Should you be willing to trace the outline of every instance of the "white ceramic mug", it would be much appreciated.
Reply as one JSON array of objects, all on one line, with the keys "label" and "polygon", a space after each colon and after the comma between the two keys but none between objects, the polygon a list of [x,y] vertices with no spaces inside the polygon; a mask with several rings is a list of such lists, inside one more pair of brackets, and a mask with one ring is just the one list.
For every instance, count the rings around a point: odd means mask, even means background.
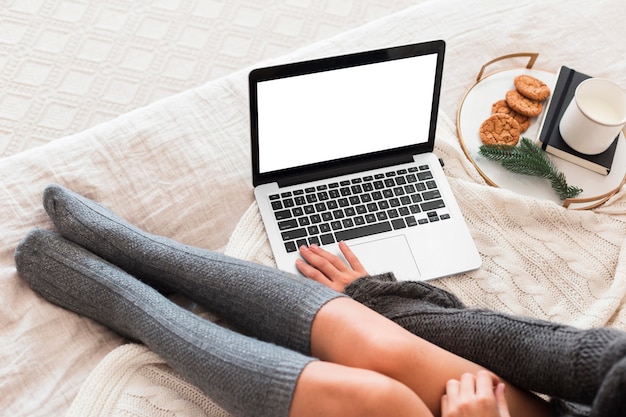
[{"label": "white ceramic mug", "polygon": [[600,78],[589,78],[580,83],[575,90],[575,95],[562,116],[559,126],[561,135],[566,143],[573,149],[584,154],[594,155],[605,151],[612,143],[626,123],[626,92],[618,85],[608,80]]}]

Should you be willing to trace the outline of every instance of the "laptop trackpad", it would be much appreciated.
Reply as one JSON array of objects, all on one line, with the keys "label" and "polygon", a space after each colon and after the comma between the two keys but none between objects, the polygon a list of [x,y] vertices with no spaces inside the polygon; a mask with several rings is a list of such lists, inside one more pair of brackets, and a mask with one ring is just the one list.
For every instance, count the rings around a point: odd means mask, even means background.
[{"label": "laptop trackpad", "polygon": [[398,281],[415,280],[420,280],[420,274],[413,255],[404,236],[400,235],[352,245],[348,242],[349,247],[354,252],[370,275],[374,275],[389,272],[393,272]]}]

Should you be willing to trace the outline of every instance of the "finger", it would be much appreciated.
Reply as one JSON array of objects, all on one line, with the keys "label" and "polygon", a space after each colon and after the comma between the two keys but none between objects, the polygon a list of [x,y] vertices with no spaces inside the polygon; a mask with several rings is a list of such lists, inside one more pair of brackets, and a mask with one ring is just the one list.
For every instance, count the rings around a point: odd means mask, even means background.
[{"label": "finger", "polygon": [[311,245],[310,250],[316,254],[330,263],[336,270],[344,272],[346,271],[350,271],[353,269],[349,265],[344,262],[339,256],[335,255],[316,245]]},{"label": "finger", "polygon": [[494,386],[497,386],[497,381],[494,380],[495,376],[489,372],[485,371],[479,371],[476,375],[476,393],[481,395],[487,398],[494,398]]},{"label": "finger", "polygon": [[324,274],[301,259],[296,259],[295,263],[296,267],[304,276],[313,280],[327,285],[331,281]]},{"label": "finger", "polygon": [[325,251],[315,251],[313,246],[309,247],[309,246],[304,245],[299,248],[300,254],[305,261],[310,265],[323,273],[325,272],[322,268],[329,269],[327,268],[332,267],[335,269],[332,265],[323,255]]},{"label": "finger", "polygon": [[441,398],[441,416],[443,417],[447,417],[449,412],[448,397],[445,393]]},{"label": "finger", "polygon": [[496,388],[495,393],[497,403],[497,407],[500,415],[500,417],[510,417],[508,405],[505,395],[505,383],[499,383]]},{"label": "finger", "polygon": [[460,381],[453,379],[452,379],[447,382],[446,387],[446,396],[447,394],[449,404],[456,404],[458,401],[460,390]]},{"label": "finger", "polygon": [[499,383],[504,382],[498,376],[490,371],[486,370],[481,370],[477,372],[480,373],[482,373],[488,376],[488,377],[492,382],[492,387],[495,388]]},{"label": "finger", "polygon": [[341,272],[348,272],[352,270],[337,256],[315,245],[308,247],[302,247],[300,250],[301,256],[311,265],[320,271],[330,279],[331,279]]},{"label": "finger", "polygon": [[369,275],[365,269],[358,258],[344,241],[340,241],[339,246],[340,250],[350,265],[352,269],[359,273],[363,273],[365,275]]},{"label": "finger", "polygon": [[460,391],[459,393],[460,397],[466,399],[473,398],[476,392],[476,378],[473,374],[469,373],[464,373],[461,378],[460,383]]}]

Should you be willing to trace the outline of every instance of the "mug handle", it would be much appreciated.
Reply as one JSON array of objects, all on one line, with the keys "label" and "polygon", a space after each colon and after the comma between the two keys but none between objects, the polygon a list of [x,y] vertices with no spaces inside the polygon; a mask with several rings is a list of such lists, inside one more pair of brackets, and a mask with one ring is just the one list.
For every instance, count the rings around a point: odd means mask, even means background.
[{"label": "mug handle", "polygon": [[528,57],[529,60],[526,66],[527,69],[531,69],[536,61],[539,54],[538,53],[524,52],[522,53],[517,53],[505,55],[501,56],[490,61],[483,65],[480,71],[477,76],[476,81],[479,82],[483,77],[484,72],[487,67],[492,64],[499,61],[514,58],[524,57]]}]

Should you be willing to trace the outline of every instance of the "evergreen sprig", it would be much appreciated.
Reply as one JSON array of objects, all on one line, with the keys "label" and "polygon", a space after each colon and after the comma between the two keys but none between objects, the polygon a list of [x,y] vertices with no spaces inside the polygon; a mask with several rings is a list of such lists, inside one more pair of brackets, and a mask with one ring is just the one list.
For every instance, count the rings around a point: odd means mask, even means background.
[{"label": "evergreen sprig", "polygon": [[534,142],[527,138],[522,138],[520,142],[519,146],[501,145],[482,145],[479,149],[479,153],[486,158],[500,163],[504,168],[513,172],[528,175],[536,176],[550,180],[552,187],[557,193],[562,200],[575,197],[580,194],[583,190],[577,187],[568,185],[564,174],[558,170],[542,149],[537,146]]}]

